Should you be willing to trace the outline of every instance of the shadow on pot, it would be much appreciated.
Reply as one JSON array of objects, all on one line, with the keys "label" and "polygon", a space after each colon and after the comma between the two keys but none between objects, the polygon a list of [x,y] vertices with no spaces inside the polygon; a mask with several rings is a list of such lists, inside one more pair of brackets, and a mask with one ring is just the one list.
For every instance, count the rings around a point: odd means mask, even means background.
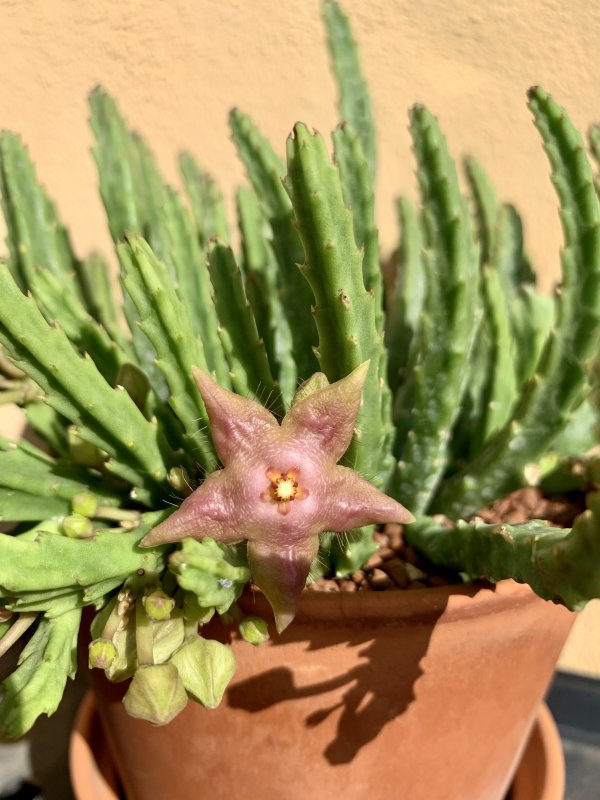
[{"label": "shadow on pot", "polygon": [[[378,625],[356,632],[343,628],[334,632],[329,626],[312,628],[304,625],[294,626],[280,640],[274,639],[271,646],[276,650],[279,644],[296,645],[307,651],[322,650],[315,658],[314,670],[333,676],[311,682],[311,669],[293,672],[289,667],[279,666],[235,683],[228,691],[226,701],[231,708],[257,713],[278,704],[308,698],[322,698],[322,704],[306,715],[305,726],[313,729],[335,716],[333,735],[323,754],[332,765],[351,762],[362,747],[376,738],[386,725],[404,712],[415,698],[414,685],[423,673],[420,667],[421,660],[426,654],[434,627],[416,628],[409,631],[401,646],[390,647],[389,639]],[[322,636],[327,636],[328,652],[324,655]],[[350,653],[353,666],[349,666],[346,653]],[[445,606],[439,609],[438,617],[443,611]]]}]

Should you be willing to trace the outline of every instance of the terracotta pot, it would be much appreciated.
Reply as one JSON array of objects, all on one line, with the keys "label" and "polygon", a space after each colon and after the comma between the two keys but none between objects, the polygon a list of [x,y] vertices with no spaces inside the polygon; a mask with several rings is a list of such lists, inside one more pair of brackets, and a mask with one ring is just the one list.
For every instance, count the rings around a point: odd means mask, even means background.
[{"label": "terracotta pot", "polygon": [[[232,637],[239,668],[220,709],[211,712],[191,703],[168,727],[156,728],[126,716],[120,700],[124,687],[108,684],[98,670],[93,671],[100,711],[129,800],[186,800],[208,790],[212,800],[235,800],[253,794],[265,800],[316,800],[343,792],[344,800],[404,798],[411,800],[501,800],[507,792],[574,615],[537,597],[529,588],[506,580],[494,588],[470,586],[383,593],[304,593],[298,618],[281,636],[258,648]],[[245,599],[258,614],[267,614],[262,597]],[[219,625],[211,634],[227,632]]]},{"label": "terracotta pot", "polygon": [[[90,691],[82,701],[71,737],[69,758],[71,779],[75,800],[118,800],[124,796],[108,752],[106,740],[102,732],[94,695]],[[506,800],[564,800],[565,764],[559,732],[547,706],[542,704]]]},{"label": "terracotta pot", "polygon": [[70,739],[69,752],[69,767],[72,789],[76,800],[117,800],[121,795],[119,780],[108,750],[105,737],[99,722],[95,698],[92,692],[88,692],[84,697],[78,710]]},{"label": "terracotta pot", "polygon": [[563,800],[565,791],[565,765],[561,739],[555,722],[547,706],[543,704],[540,710],[512,785],[509,800]]}]

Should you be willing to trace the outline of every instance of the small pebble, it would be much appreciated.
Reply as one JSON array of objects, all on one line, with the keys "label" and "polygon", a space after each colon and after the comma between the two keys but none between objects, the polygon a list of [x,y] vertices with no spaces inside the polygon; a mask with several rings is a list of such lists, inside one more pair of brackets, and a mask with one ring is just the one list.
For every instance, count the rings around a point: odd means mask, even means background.
[{"label": "small pebble", "polygon": [[369,582],[372,588],[379,591],[391,588],[395,586],[394,582],[387,573],[380,569],[374,569],[369,577]]},{"label": "small pebble", "polygon": [[312,584],[315,589],[322,591],[331,592],[335,592],[339,591],[340,587],[337,581],[332,579],[320,578]]},{"label": "small pebble", "polygon": [[388,546],[389,547],[382,547],[378,550],[377,554],[383,561],[387,560],[396,556],[396,552],[392,548]]},{"label": "small pebble", "polygon": [[402,587],[406,587],[410,580],[406,565],[400,558],[392,558],[384,563],[382,568],[392,579],[397,586]]},{"label": "small pebble", "polygon": [[353,592],[357,591],[358,587],[354,581],[350,580],[343,580],[340,585],[340,590],[343,592]]},{"label": "small pebble", "polygon": [[351,575],[352,579],[357,585],[361,583],[365,578],[365,573],[361,570],[357,570]]},{"label": "small pebble", "polygon": [[383,560],[379,553],[374,553],[368,560],[364,566],[364,571],[368,572],[381,566]]},{"label": "small pebble", "polygon": [[390,546],[393,550],[397,551],[401,549],[403,545],[403,539],[402,526],[395,524],[390,524],[386,526],[386,532]]},{"label": "small pebble", "polygon": [[376,532],[373,537],[374,541],[380,546],[388,546],[389,540],[386,534],[381,532]]}]

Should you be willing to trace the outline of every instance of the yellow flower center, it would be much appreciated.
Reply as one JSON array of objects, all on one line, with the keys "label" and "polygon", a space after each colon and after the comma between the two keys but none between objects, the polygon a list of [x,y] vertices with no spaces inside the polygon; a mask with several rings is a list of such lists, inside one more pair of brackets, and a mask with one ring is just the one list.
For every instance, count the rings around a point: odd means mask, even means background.
[{"label": "yellow flower center", "polygon": [[308,495],[308,491],[298,484],[299,470],[295,468],[283,473],[270,467],[265,473],[270,485],[267,489],[261,492],[260,496],[263,501],[276,502],[278,512],[283,515],[287,515],[291,508],[291,501],[305,499]]},{"label": "yellow flower center", "polygon": [[291,478],[285,477],[287,478],[280,478],[275,482],[273,491],[277,500],[284,501],[293,499],[296,493],[297,485]]}]

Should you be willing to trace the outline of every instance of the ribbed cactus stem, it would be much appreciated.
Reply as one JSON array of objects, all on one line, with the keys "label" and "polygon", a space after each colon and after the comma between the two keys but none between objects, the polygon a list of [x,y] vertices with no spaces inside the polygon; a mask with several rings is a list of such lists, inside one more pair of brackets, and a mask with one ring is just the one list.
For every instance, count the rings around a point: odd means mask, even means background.
[{"label": "ribbed cactus stem", "polygon": [[494,581],[510,578],[530,585],[542,598],[562,603],[572,610],[581,610],[589,600],[600,595],[600,506],[597,495],[591,502],[591,507],[576,518],[572,529],[554,528],[541,520],[520,524],[491,524],[459,522],[452,530],[431,520],[416,523],[407,529],[407,539],[425,556],[440,567],[466,573],[471,579],[484,578]]},{"label": "ribbed cactus stem", "polygon": [[307,379],[318,367],[313,350],[316,340],[314,325],[311,315],[311,292],[298,269],[303,260],[303,247],[293,222],[294,217],[291,204],[280,178],[285,174],[285,165],[249,117],[237,109],[233,109],[229,119],[233,139],[251,184],[254,189],[271,232],[271,244],[278,266],[281,303],[287,319],[292,341],[292,351],[299,379]]},{"label": "ribbed cactus stem", "polygon": [[317,134],[311,134],[304,125],[298,124],[288,140],[288,173],[284,184],[291,198],[305,251],[305,259],[301,269],[314,294],[313,312],[319,336],[317,354],[321,369],[330,381],[339,380],[367,359],[371,361],[364,392],[364,402],[357,420],[355,439],[347,455],[348,462],[380,487],[390,473],[391,461],[389,450],[392,432],[389,417],[389,391],[385,382],[385,367],[383,335],[376,330],[375,296],[365,289],[362,268],[363,255],[355,244],[352,213],[345,204],[338,170],[330,161],[323,139]]},{"label": "ribbed cactus stem", "polygon": [[262,399],[275,413],[283,414],[283,403],[279,387],[272,374],[264,342],[258,333],[256,321],[246,293],[243,276],[236,262],[232,249],[214,240],[208,247],[208,257],[211,281],[213,288],[213,298],[220,324],[218,330],[228,362],[232,386],[239,393],[246,395],[250,394]]},{"label": "ribbed cactus stem", "polygon": [[[418,176],[424,205],[425,253],[424,261],[427,274],[427,292],[420,321],[418,350],[411,376],[414,413],[392,486],[394,496],[403,498],[416,516],[424,514],[448,464],[450,435],[460,409],[460,402],[470,376],[464,365],[469,360],[480,320],[479,300],[477,290],[479,257],[473,238],[466,203],[459,190],[456,170],[436,118],[421,105],[411,111],[411,128],[418,165]],[[399,391],[406,393],[406,386]]]},{"label": "ribbed cactus stem", "polygon": [[524,483],[524,467],[542,456],[553,439],[568,422],[570,412],[580,404],[588,392],[589,361],[595,355],[600,331],[600,207],[582,140],[561,108],[541,89],[533,89],[530,94],[530,105],[552,167],[554,184],[559,195],[565,243],[562,254],[563,282],[557,298],[558,310],[556,326],[548,338],[534,376],[523,388],[511,420],[495,435],[477,458],[460,474],[448,480],[437,496],[434,508],[455,518],[471,512]]},{"label": "ribbed cactus stem", "polygon": [[331,0],[327,0],[323,5],[323,14],[328,36],[328,45],[332,61],[332,66],[339,90],[338,106],[341,119],[349,123],[359,136],[362,150],[366,158],[371,183],[375,181],[376,169],[376,139],[370,98],[367,84],[363,76],[356,44],[349,20],[338,3]]},{"label": "ribbed cactus stem", "polygon": [[125,468],[132,482],[142,484],[148,479],[155,484],[164,480],[167,471],[165,461],[173,457],[158,428],[146,420],[127,394],[111,387],[101,375],[91,359],[79,355],[62,330],[55,326],[49,326],[33,301],[21,293],[5,266],[0,266],[0,342],[15,361],[46,393],[48,403],[78,426],[86,439],[101,448],[118,461],[113,462],[116,471]]}]

